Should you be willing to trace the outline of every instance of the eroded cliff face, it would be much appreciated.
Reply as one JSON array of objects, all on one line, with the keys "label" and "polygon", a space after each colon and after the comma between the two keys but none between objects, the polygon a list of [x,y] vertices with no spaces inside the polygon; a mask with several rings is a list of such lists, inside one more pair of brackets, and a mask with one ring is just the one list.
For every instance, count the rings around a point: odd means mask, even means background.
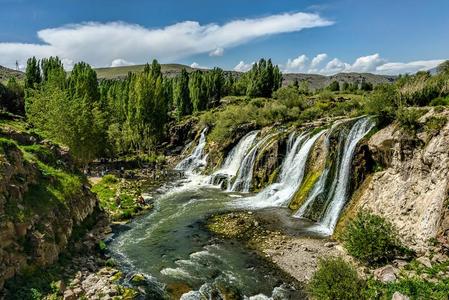
[{"label": "eroded cliff face", "polygon": [[390,220],[398,229],[400,237],[405,244],[419,253],[425,252],[431,240],[437,238],[447,240],[449,232],[448,211],[449,169],[449,111],[436,112],[432,109],[419,120],[422,129],[417,133],[411,133],[399,128],[398,124],[393,124],[379,131],[370,138],[361,149],[365,152],[359,155],[366,155],[366,146],[377,165],[377,172],[368,177],[358,190],[354,194],[354,202],[348,206],[355,210],[367,209]]},{"label": "eroded cliff face", "polygon": [[89,217],[94,217],[99,211],[97,199],[91,192],[81,176],[73,174],[68,163],[61,150],[55,146],[49,146],[29,135],[1,129],[0,167],[0,290],[5,281],[27,268],[41,267],[54,263],[58,258],[59,254],[65,249],[74,232],[84,226],[83,222]]}]

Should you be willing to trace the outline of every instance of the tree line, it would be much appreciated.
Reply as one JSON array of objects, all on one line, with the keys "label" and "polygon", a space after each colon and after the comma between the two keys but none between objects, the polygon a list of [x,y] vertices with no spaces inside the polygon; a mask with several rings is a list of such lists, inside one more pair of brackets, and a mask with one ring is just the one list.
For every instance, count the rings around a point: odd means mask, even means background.
[{"label": "tree line", "polygon": [[130,153],[147,153],[153,151],[164,139],[168,123],[173,120],[178,120],[188,115],[218,106],[222,97],[229,95],[246,95],[252,97],[270,97],[281,85],[282,75],[277,66],[273,66],[270,60],[261,59],[247,73],[239,75],[225,72],[218,68],[206,71],[196,70],[190,73],[183,69],[179,75],[173,78],[163,76],[160,65],[156,60],[146,65],[141,73],[131,73],[123,80],[98,80],[96,72],[86,63],[82,62],[75,64],[73,70],[67,74],[59,57],[52,57],[38,61],[35,57],[28,59],[25,75],[25,110],[28,121],[41,133],[68,146],[74,155],[82,162],[87,162],[99,157],[113,157]]}]

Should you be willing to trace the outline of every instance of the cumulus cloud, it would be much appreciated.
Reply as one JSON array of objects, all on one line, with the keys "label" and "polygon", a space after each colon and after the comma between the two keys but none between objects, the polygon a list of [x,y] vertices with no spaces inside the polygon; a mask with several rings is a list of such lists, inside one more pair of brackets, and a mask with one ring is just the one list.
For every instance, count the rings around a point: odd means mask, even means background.
[{"label": "cumulus cloud", "polygon": [[323,61],[327,59],[328,55],[326,53],[322,53],[317,55],[312,59],[310,66],[311,68],[315,68],[319,66]]},{"label": "cumulus cloud", "polygon": [[378,67],[386,63],[386,61],[380,57],[381,56],[377,53],[372,55],[364,56],[357,58],[350,68],[352,72],[372,72],[376,71],[377,67]]},{"label": "cumulus cloud", "polygon": [[345,62],[338,58],[334,58],[326,63],[323,67],[319,67],[327,60],[328,56],[325,52],[314,56],[309,65],[307,56],[303,54],[294,59],[289,59],[283,71],[286,72],[301,72],[314,73],[326,75],[331,75],[343,72],[364,72],[387,75],[394,75],[408,73],[415,73],[418,71],[428,70],[434,68],[444,61],[443,59],[438,60],[423,60],[407,62],[390,62],[377,53],[356,58],[353,63]]},{"label": "cumulus cloud", "polygon": [[300,72],[304,70],[307,64],[308,60],[309,60],[307,56],[303,54],[304,55],[301,55],[296,58],[292,59],[288,59],[285,69],[286,72]]},{"label": "cumulus cloud", "polygon": [[126,66],[133,65],[133,63],[120,58],[118,59],[114,59],[111,64],[110,66],[113,67]]},{"label": "cumulus cloud", "polygon": [[224,49],[219,47],[220,48],[217,48],[209,53],[209,56],[215,57],[213,56],[223,56],[224,52]]},{"label": "cumulus cloud", "polygon": [[207,53],[220,54],[221,49],[237,46],[258,38],[281,33],[296,32],[305,29],[333,25],[332,21],[322,18],[319,14],[298,12],[273,15],[259,18],[235,20],[221,25],[213,23],[203,25],[195,21],[185,21],[161,28],[151,29],[138,25],[121,22],[100,23],[90,22],[40,30],[37,34],[42,43],[38,44],[10,43],[0,43],[0,65],[13,66],[17,59],[21,63],[31,56],[41,57],[55,56],[76,61],[85,61],[96,66],[109,66],[113,60],[120,58],[139,63],[147,61],[151,58],[157,58],[163,61],[170,61],[196,54]]},{"label": "cumulus cloud", "polygon": [[190,66],[191,68],[200,69],[209,69],[209,67],[203,66],[197,63],[198,62],[193,62]]},{"label": "cumulus cloud", "polygon": [[246,64],[244,61],[240,61],[233,69],[234,69],[234,71],[240,72],[244,72],[249,71],[254,63],[254,62],[250,64]]}]

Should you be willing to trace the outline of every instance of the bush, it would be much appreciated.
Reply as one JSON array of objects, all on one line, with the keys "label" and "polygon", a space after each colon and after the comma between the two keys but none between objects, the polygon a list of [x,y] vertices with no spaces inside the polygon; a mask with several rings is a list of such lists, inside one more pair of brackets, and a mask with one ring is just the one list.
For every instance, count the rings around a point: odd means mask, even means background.
[{"label": "bush", "polygon": [[421,125],[418,120],[422,116],[426,113],[426,111],[412,108],[404,108],[406,109],[401,109],[397,112],[396,117],[398,122],[399,122],[400,127],[408,131],[415,132],[419,129],[420,129]]},{"label": "bush", "polygon": [[432,100],[430,103],[431,106],[449,106],[449,96],[448,96],[444,98],[443,97],[439,97]]},{"label": "bush", "polygon": [[378,115],[380,120],[380,125],[388,123],[395,119],[395,113],[398,107],[398,99],[399,95],[397,89],[394,85],[388,84],[381,84],[376,86],[372,94],[368,96],[367,100],[365,104],[365,111],[369,114]]},{"label": "bush", "polygon": [[388,221],[381,217],[370,213],[366,211],[360,211],[352,221],[350,221],[342,236],[345,247],[351,255],[369,264],[381,263],[392,259],[399,253],[404,251],[405,249],[400,245],[395,228]]},{"label": "bush", "polygon": [[345,262],[342,258],[338,257],[339,258],[328,258],[320,260],[318,265],[318,269],[313,276],[308,287],[310,293],[314,299],[326,300],[327,299],[332,300],[361,299],[365,299],[364,293],[365,287],[365,282],[359,278],[355,269],[349,264]]}]

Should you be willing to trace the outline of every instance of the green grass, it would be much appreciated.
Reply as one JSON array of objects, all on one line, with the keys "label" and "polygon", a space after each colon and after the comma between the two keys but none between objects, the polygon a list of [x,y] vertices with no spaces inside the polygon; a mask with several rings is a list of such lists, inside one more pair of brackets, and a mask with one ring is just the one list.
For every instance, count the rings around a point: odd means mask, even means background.
[{"label": "green grass", "polygon": [[[101,206],[109,212],[113,220],[118,221],[122,221],[130,219],[140,213],[144,208],[139,205],[136,201],[137,195],[122,186],[118,178],[113,175],[106,175],[96,184],[92,187],[92,191],[97,195]],[[120,201],[119,205],[116,201],[116,196],[119,195]],[[145,207],[146,210],[151,207]]]}]

